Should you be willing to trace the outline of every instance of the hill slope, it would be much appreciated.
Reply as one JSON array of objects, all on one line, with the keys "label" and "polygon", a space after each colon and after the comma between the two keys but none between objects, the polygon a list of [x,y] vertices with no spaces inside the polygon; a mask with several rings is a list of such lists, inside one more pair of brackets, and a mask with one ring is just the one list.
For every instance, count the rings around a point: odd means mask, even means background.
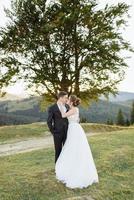
[{"label": "hill slope", "polygon": [[[134,93],[130,92],[126,92],[120,91],[115,97],[112,95],[109,96],[109,101],[113,101],[111,102],[115,101],[113,102],[125,101],[134,99]],[[102,96],[101,99],[104,100],[106,99]]]},{"label": "hill slope", "polygon": [[[39,103],[40,97],[34,96],[36,97],[31,97],[23,99],[8,101],[10,100],[0,101],[0,124],[20,124],[36,122],[41,121],[46,121],[47,115],[46,111],[42,112],[41,113]],[[80,107],[80,113],[81,119],[86,117],[87,122],[89,122],[106,123],[108,119],[112,119],[115,123],[117,115],[119,109],[123,109],[122,110],[126,119],[130,117],[130,111],[132,103],[134,99],[129,100],[131,99],[134,94],[132,93],[121,92],[115,101],[108,101],[101,99],[97,102],[94,102],[88,109],[84,109]],[[127,100],[123,101],[119,101],[122,97]]]}]

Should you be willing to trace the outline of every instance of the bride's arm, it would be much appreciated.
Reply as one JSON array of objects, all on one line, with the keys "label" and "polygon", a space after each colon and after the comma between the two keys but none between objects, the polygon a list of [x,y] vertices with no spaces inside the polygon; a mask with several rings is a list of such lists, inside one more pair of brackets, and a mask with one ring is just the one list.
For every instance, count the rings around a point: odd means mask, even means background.
[{"label": "bride's arm", "polygon": [[65,118],[70,116],[74,114],[75,113],[75,109],[74,108],[69,110],[68,112],[64,113],[63,109],[61,108],[62,119],[63,118]]}]

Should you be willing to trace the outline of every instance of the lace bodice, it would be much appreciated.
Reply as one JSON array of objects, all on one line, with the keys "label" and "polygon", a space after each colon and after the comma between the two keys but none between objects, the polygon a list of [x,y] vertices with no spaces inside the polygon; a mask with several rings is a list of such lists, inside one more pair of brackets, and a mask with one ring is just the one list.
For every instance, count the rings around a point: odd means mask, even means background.
[{"label": "lace bodice", "polygon": [[80,120],[79,115],[79,108],[76,107],[76,113],[68,117],[67,116],[69,123],[74,123],[72,122],[79,123]]}]

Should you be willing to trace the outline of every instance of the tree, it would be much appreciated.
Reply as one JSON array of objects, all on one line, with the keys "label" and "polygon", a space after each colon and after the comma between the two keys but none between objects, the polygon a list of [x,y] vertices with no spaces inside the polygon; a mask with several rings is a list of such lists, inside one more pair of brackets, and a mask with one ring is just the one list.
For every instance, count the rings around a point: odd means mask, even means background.
[{"label": "tree", "polygon": [[80,120],[81,123],[87,123],[87,121],[86,117],[82,117]]},{"label": "tree", "polygon": [[131,119],[130,120],[131,124],[134,124],[134,102],[133,100],[132,106],[131,115]]},{"label": "tree", "polygon": [[0,87],[1,89],[16,82],[17,80],[22,79],[27,83],[27,87],[35,90],[38,94],[43,95],[45,94],[45,98],[49,100],[56,97],[57,91],[64,90],[68,92],[69,94],[74,93],[80,97],[85,101],[89,102],[90,99],[98,99],[99,96],[103,94],[107,97],[110,93],[115,94],[117,93],[117,85],[124,77],[125,69],[127,65],[120,53],[123,50],[133,51],[130,45],[123,37],[120,32],[120,29],[125,27],[127,23],[124,19],[128,14],[129,6],[123,2],[116,5],[108,6],[108,4],[102,9],[98,9],[98,4],[96,0],[63,0],[59,0],[47,5],[45,0],[12,0],[11,6],[12,4],[11,10],[5,10],[10,21],[7,24],[5,28],[1,28],[0,33],[0,64],[1,68],[0,83]]},{"label": "tree", "polygon": [[110,125],[110,121],[108,117],[107,122],[107,124]]},{"label": "tree", "polygon": [[113,125],[113,120],[111,118],[110,123],[110,125]]},{"label": "tree", "polygon": [[122,127],[125,123],[124,117],[121,109],[119,109],[117,117],[117,125],[122,125]]},{"label": "tree", "polygon": [[130,126],[130,120],[129,122],[128,117],[125,122],[126,127],[127,126]]},{"label": "tree", "polygon": [[108,118],[107,123],[109,125],[113,125],[113,120]]}]

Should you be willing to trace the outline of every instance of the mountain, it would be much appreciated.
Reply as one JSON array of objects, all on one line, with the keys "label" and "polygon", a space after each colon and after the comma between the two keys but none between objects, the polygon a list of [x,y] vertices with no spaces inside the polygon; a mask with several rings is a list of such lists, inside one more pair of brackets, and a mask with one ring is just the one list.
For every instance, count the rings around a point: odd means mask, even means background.
[{"label": "mountain", "polygon": [[[35,122],[40,121],[46,121],[47,117],[47,112],[41,112],[40,109],[39,102],[40,98],[39,96],[35,96],[26,98],[24,98],[9,94],[8,93],[4,100],[0,100],[0,124],[2,125],[7,124],[22,124]],[[134,102],[134,93],[123,92],[119,92],[119,94],[115,97],[114,98],[111,94],[109,101],[106,101],[103,97],[97,102],[92,103],[92,105],[87,109],[80,107],[80,115],[81,119],[86,119],[87,122],[89,122],[106,123],[108,119],[114,120],[112,121],[116,123],[116,119],[117,115],[119,109],[121,109],[124,115],[125,119],[130,119],[130,112],[132,105],[133,100]]]},{"label": "mountain", "polygon": [[[114,102],[125,101],[129,100],[133,100],[134,98],[134,93],[130,92],[125,92],[121,91],[114,97],[113,95],[109,95],[109,101]],[[100,100],[101,99],[102,100],[106,100],[104,96],[101,96]]]},{"label": "mountain", "polygon": [[[41,113],[40,111],[38,98],[40,97],[29,97],[31,98],[19,99],[17,97],[17,100],[10,100],[0,101],[0,125],[15,124],[22,124],[35,122],[40,121],[42,121],[42,116],[43,114],[43,117],[47,115],[45,114],[47,113]],[[47,117],[43,118],[45,121]]]},{"label": "mountain", "polygon": [[33,109],[33,107],[39,103],[39,101],[40,97],[33,96],[35,97],[31,97],[22,99],[12,100],[0,101],[0,110],[8,110],[8,112],[12,113],[10,112],[14,112],[20,110],[20,111],[22,110],[26,110]]},{"label": "mountain", "polygon": [[0,102],[3,101],[11,101],[24,99],[25,97],[21,95],[15,95],[10,93],[6,93],[5,96],[1,97],[0,98]]},{"label": "mountain", "polygon": [[[116,96],[110,95],[109,96],[109,101],[114,102],[120,102],[129,100],[133,100],[134,98],[134,93],[130,92],[119,91],[119,92]],[[0,101],[9,101],[20,100],[24,100],[25,102],[25,99],[31,99],[32,97],[28,97],[27,95],[27,97],[23,95],[19,96],[21,95],[16,95],[9,93],[8,93],[3,97],[1,98],[0,96]],[[103,95],[99,98],[102,100],[106,100],[106,99]],[[32,96],[34,97],[33,98],[37,99],[40,97],[36,96]]]},{"label": "mountain", "polygon": [[134,99],[130,99],[132,100],[122,101],[115,102],[117,103],[115,104],[123,105],[127,107],[132,107],[132,105],[134,101]]},{"label": "mountain", "polygon": [[112,102],[103,100],[99,100],[98,102],[91,103],[93,104],[86,110],[82,108],[81,108],[80,112],[81,118],[86,118],[87,120],[87,122],[93,122],[102,123],[106,123],[108,119],[113,120],[111,121],[116,122],[117,114],[119,110],[120,109],[121,109],[124,115],[125,119],[130,119],[130,114],[131,106],[125,105],[125,102],[124,105],[116,103],[117,102]]},{"label": "mountain", "polygon": [[[26,99],[10,101],[6,101],[0,102],[0,123],[1,125],[16,124],[22,124],[35,122],[40,121],[46,121],[47,117],[47,112],[42,112],[40,111],[39,102],[39,98],[35,97],[31,97]],[[129,118],[130,116],[131,104],[127,102],[131,100],[120,102],[113,102],[102,100],[97,101],[99,102],[95,102],[87,109],[80,107],[80,115],[81,119],[86,119],[87,122],[106,123],[108,119],[112,119],[115,123],[116,121],[117,114],[119,109],[122,109],[125,119]]]}]

